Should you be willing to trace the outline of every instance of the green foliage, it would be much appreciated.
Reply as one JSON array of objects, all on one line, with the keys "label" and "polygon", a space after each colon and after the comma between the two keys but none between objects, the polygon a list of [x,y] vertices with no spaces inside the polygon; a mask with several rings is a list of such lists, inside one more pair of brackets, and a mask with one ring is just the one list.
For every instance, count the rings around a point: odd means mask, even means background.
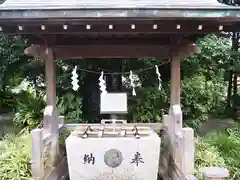
[{"label": "green foliage", "polygon": [[44,109],[46,105],[45,100],[45,94],[42,92],[37,92],[34,88],[30,87],[28,87],[27,91],[21,91],[20,94],[17,95],[17,100],[16,113],[14,114],[14,118],[13,120],[16,125],[22,128],[27,128],[30,130],[34,128],[39,125],[42,121],[43,119],[43,115]]},{"label": "green foliage", "polygon": [[82,109],[81,111],[82,105],[81,98],[76,95],[72,93],[65,93],[67,94],[63,94],[63,96],[59,97],[57,101],[57,103],[58,109],[61,115],[65,116],[66,123],[83,123],[82,114]]},{"label": "green foliage", "polygon": [[208,79],[206,80],[213,79],[217,76],[224,70],[224,71],[229,68],[230,64],[231,54],[231,43],[228,39],[224,38],[220,38],[214,35],[209,35],[201,39],[197,42],[197,44],[201,51],[201,53],[195,56],[192,56],[184,59],[182,63],[181,68],[183,72],[183,75],[189,77],[195,74],[202,74]]},{"label": "green foliage", "polygon": [[[13,120],[16,125],[22,128],[26,128],[30,130],[40,125],[43,119],[43,115],[44,109],[46,106],[46,100],[45,93],[37,91],[33,88],[32,87],[28,87],[27,91],[21,91],[21,93],[17,95],[17,100],[16,113],[14,114],[14,118]],[[81,102],[81,98],[80,98],[72,93],[66,93],[66,94],[58,98],[57,102],[59,113],[64,116],[67,123],[78,123],[83,122],[82,119]]]},{"label": "green foliage", "polygon": [[199,127],[202,122],[208,119],[209,114],[212,114],[216,112],[225,111],[223,110],[224,106],[223,103],[225,99],[226,89],[226,85],[222,78],[216,77],[216,79],[208,80],[207,80],[205,76],[201,75],[195,75],[193,76],[182,80],[182,87],[181,102],[183,106],[183,110],[186,122],[187,125],[193,127],[195,130]]},{"label": "green foliage", "polygon": [[24,79],[23,74],[23,70],[25,66],[29,62],[28,59],[23,53],[26,46],[26,42],[19,37],[16,37],[10,38],[1,34],[0,35],[0,111],[6,109],[12,108],[15,104],[13,101],[13,97],[10,92],[11,88],[12,87],[16,86],[18,84]]},{"label": "green foliage", "polygon": [[195,56],[189,57],[184,59],[181,66],[182,70],[182,87],[181,102],[183,106],[184,116],[184,120],[186,120],[186,124],[196,129],[200,126],[200,124],[208,118],[208,116],[217,115],[221,114],[225,112],[225,104],[227,92],[227,85],[223,78],[224,77],[224,73],[230,69],[230,61],[232,57],[231,50],[231,43],[228,39],[224,38],[220,38],[214,35],[209,35],[201,39],[197,43],[197,44],[201,51],[201,53]]},{"label": "green foliage", "polygon": [[0,167],[1,180],[30,180],[31,176],[30,169],[30,163],[31,145],[30,136],[28,133],[20,135],[10,135],[6,136],[4,140],[0,142]]},{"label": "green foliage", "polygon": [[224,4],[237,6],[240,5],[240,1],[238,0],[218,0],[219,2]]},{"label": "green foliage", "polygon": [[63,146],[64,148],[65,146],[65,141],[67,137],[71,134],[71,131],[70,131],[66,129],[64,129],[64,131],[60,134],[59,139],[59,144]]},{"label": "green foliage", "polygon": [[208,134],[208,135],[203,138],[197,138],[196,143],[196,147],[197,151],[196,156],[196,161],[195,161],[197,169],[201,167],[208,166],[212,166],[227,167],[230,171],[230,180],[239,180],[240,178],[240,153],[239,155],[240,149],[240,125],[236,124],[235,128],[230,128],[226,130],[220,130],[216,132]]},{"label": "green foliage", "polygon": [[[186,58],[181,62],[182,76],[182,83],[181,90],[182,88],[181,101],[184,114],[184,119],[187,125],[197,129],[203,121],[207,120],[209,115],[218,115],[225,112],[225,106],[224,102],[226,97],[227,86],[223,79],[224,72],[229,70],[231,55],[231,48],[229,39],[220,38],[214,35],[209,35],[198,41],[198,46],[201,50],[201,54]],[[137,99],[135,103],[130,104],[129,113],[129,119],[134,121],[143,122],[152,122],[154,116],[159,120],[163,114],[164,110],[166,112],[169,107],[168,102],[168,98],[170,94],[168,88],[164,87],[164,93],[160,92],[155,88],[147,87],[145,86],[137,92]],[[141,80],[149,81],[143,85],[147,84],[151,86],[157,84],[155,71],[147,71],[143,74],[140,74]],[[152,66],[155,64],[159,64],[160,61],[155,59],[140,59],[135,62],[130,64],[132,68],[136,62],[136,67],[148,66]],[[163,68],[162,76],[164,77],[168,75]]]},{"label": "green foliage", "polygon": [[232,98],[234,98],[234,106],[237,107],[235,108],[239,110],[240,108],[240,95],[235,95],[237,96]]},{"label": "green foliage", "polygon": [[240,179],[240,153],[239,155],[240,149],[240,130],[239,132],[240,126],[237,127],[233,129],[228,129],[228,130],[224,132],[219,132],[215,134],[217,135],[212,135],[206,140],[214,146],[217,147],[221,155],[224,159],[227,166],[230,171],[232,179],[236,180]]},{"label": "green foliage", "polygon": [[[26,91],[22,91],[18,94],[16,96],[16,113],[14,114],[14,118],[13,120],[15,124],[16,125],[21,128],[26,128],[30,130],[38,126],[42,123],[43,117],[44,109],[46,106],[46,100],[45,93],[37,90],[30,86],[29,86]],[[67,123],[78,123],[83,122],[82,117],[81,102],[81,98],[80,98],[76,95],[72,93],[67,93],[62,96],[58,97],[57,103],[58,109],[60,114],[64,116]]]},{"label": "green foliage", "polygon": [[[155,65],[163,63],[163,61],[158,59],[151,59],[139,58],[139,59],[132,61],[134,60],[125,60],[124,63],[124,70],[127,71],[133,70],[133,73],[135,69],[137,70],[155,66]],[[154,70],[150,70],[148,71],[142,72],[139,74],[138,74],[142,84],[143,88],[147,88],[153,86],[155,86],[157,82],[156,74]],[[162,72],[162,69],[160,69],[161,73],[165,75],[166,74]],[[162,77],[163,78],[166,76]],[[162,68],[161,66],[160,68]],[[167,67],[168,69],[168,66]]]},{"label": "green foliage", "polygon": [[10,93],[12,92],[6,91],[2,91],[4,92],[0,92],[0,114],[2,110],[4,112],[6,108],[6,111],[12,109],[14,109],[16,105],[16,102],[14,94]]},{"label": "green foliage", "polygon": [[28,64],[29,60],[28,60],[27,56],[24,55],[24,49],[26,46],[26,42],[19,37],[16,37],[10,38],[1,34],[0,37],[0,80],[1,78],[0,85],[0,91],[5,91],[8,85],[9,86],[13,86],[17,83],[22,80],[22,76],[23,70],[26,64]]},{"label": "green foliage", "polygon": [[195,172],[199,179],[199,180],[203,180],[199,171],[201,167],[209,167],[214,166],[221,167],[225,167],[225,161],[223,157],[221,157],[220,153],[219,153],[217,148],[206,142],[202,138],[198,137],[197,139],[196,137],[196,154],[195,158],[196,172]]},{"label": "green foliage", "polygon": [[[237,56],[232,54],[229,39],[220,38],[214,35],[209,35],[197,42],[200,48],[202,53],[196,56],[185,58],[181,65],[182,69],[182,97],[181,101],[183,109],[186,124],[197,129],[201,123],[207,119],[209,115],[218,114],[223,111],[226,92],[226,84],[222,78],[224,73],[234,68],[230,65],[230,60],[237,59]],[[42,60],[33,61],[29,59],[23,54],[23,49],[27,46],[26,42],[18,37],[14,38],[9,38],[1,35],[0,40],[1,45],[0,52],[0,101],[3,106],[8,106],[13,107],[16,111],[14,118],[14,122],[22,128],[26,127],[31,129],[39,125],[42,120],[43,112],[45,105],[44,94],[39,92],[38,85],[44,81],[44,64]],[[81,61],[69,60],[69,61],[57,61],[57,89],[59,93],[57,103],[60,114],[65,116],[66,122],[80,123],[84,121],[82,117],[82,107],[80,95],[69,92],[71,88],[70,79],[72,67],[79,64],[81,68],[87,68],[99,71],[103,69],[109,69],[109,71],[119,71],[119,64],[114,60],[86,60]],[[216,134],[207,138],[197,140],[197,157],[196,159],[197,167],[208,165],[228,166],[231,171],[232,176],[232,180],[236,180],[240,179],[238,172],[240,172],[239,164],[240,160],[238,153],[239,151],[239,129],[237,130],[230,130]],[[162,115],[166,113],[169,107],[169,88],[164,85],[164,88],[160,91],[156,88],[157,78],[154,70],[150,70],[139,75],[144,87],[137,92],[137,98],[133,100],[129,107],[128,120],[135,122],[157,122],[161,121]],[[9,163],[15,161],[15,154],[11,154],[5,159],[10,161],[0,169],[0,175],[4,174],[3,180],[13,179],[22,180],[28,178],[28,164],[24,161],[22,166]],[[144,59],[142,58],[135,61],[122,60],[122,67],[123,71],[136,70],[159,64],[162,60],[154,59]],[[16,96],[6,93],[24,79],[30,80],[35,85],[36,89],[30,88]],[[164,82],[168,83],[169,78],[169,64],[160,70]],[[79,73],[80,87],[86,91],[91,91],[81,84],[86,74],[84,73]],[[93,77],[90,81],[95,81],[91,84],[97,84],[97,78]],[[21,146],[16,142],[16,148],[20,149],[25,146]],[[90,115],[94,114],[95,108],[91,108]],[[60,137],[61,142],[65,139],[65,135]],[[13,102],[12,99],[16,99],[17,105]],[[12,143],[15,142],[11,141],[11,147],[15,147]],[[28,157],[24,156],[25,160],[28,161]],[[20,157],[23,155],[15,153]],[[0,161],[3,162],[3,157]]]},{"label": "green foliage", "polygon": [[156,87],[151,87],[153,88],[148,88],[140,89],[137,93],[137,99],[135,99],[133,103],[129,108],[128,112],[129,116],[128,119],[132,120],[134,122],[139,122],[143,123],[148,122],[148,123],[153,122],[158,122],[162,120],[162,117],[166,112],[168,108],[168,97],[164,89],[162,88],[160,92]]},{"label": "green foliage", "polygon": [[[183,78],[181,87],[182,89],[181,98],[182,108],[184,116],[184,120],[187,125],[196,129],[200,126],[202,122],[208,119],[209,114],[219,114],[219,112],[224,112],[224,106],[226,91],[226,84],[221,77],[217,76],[209,81],[204,75],[198,74],[192,75],[194,76]],[[154,122],[161,121],[162,116],[167,113],[169,106],[169,87],[164,86],[160,92],[156,87],[142,88],[137,91],[137,98],[133,100],[129,107],[128,115],[128,119],[134,122]]]}]

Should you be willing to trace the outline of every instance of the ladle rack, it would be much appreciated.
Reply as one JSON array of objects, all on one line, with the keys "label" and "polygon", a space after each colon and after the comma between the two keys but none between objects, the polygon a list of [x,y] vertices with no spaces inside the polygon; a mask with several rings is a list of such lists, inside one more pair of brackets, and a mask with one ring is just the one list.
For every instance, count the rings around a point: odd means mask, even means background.
[{"label": "ladle rack", "polygon": [[84,127],[80,127],[75,129],[72,134],[82,138],[84,139],[86,138],[97,137],[101,138],[106,137],[133,137],[137,139],[141,138],[139,137],[148,136],[151,132],[151,131],[149,127],[138,127],[134,125],[135,126],[127,126],[127,121],[125,120],[102,120],[100,125],[98,126],[90,127],[92,126],[88,125]]}]

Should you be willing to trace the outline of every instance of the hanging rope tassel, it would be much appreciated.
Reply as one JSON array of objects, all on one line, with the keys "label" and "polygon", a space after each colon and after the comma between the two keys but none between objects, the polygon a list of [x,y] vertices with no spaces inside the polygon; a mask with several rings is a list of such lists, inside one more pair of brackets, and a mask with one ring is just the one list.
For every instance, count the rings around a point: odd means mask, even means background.
[{"label": "hanging rope tassel", "polygon": [[158,84],[158,89],[161,90],[162,86],[161,81],[162,83],[161,77],[161,73],[160,75],[159,69],[157,65],[155,65],[157,77],[158,77],[159,85]]},{"label": "hanging rope tassel", "polygon": [[79,88],[78,81],[77,66],[75,66],[73,71],[72,72],[72,78],[71,76],[72,82],[71,83],[73,87],[71,88],[75,91],[77,91]]},{"label": "hanging rope tassel", "polygon": [[104,72],[102,71],[100,76],[99,79],[100,82],[99,83],[101,94],[102,95],[107,94],[106,87],[106,83],[103,77],[104,76]]},{"label": "hanging rope tassel", "polygon": [[134,82],[133,75],[132,71],[130,71],[129,80],[130,78],[130,83],[132,87],[132,95],[135,96],[136,96],[135,86]]}]

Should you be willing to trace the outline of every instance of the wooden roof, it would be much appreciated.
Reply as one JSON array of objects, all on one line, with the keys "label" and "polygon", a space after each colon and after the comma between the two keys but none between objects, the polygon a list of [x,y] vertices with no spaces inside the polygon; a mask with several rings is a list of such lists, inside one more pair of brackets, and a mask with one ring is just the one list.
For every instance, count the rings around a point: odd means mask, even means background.
[{"label": "wooden roof", "polygon": [[118,8],[116,9],[123,8],[142,8],[146,9],[151,8],[167,8],[169,9],[174,8],[178,9],[180,8],[187,9],[191,8],[196,9],[208,8],[206,9],[231,9],[230,7],[220,3],[216,0],[185,0],[181,1],[177,0],[104,0],[106,1],[98,0],[50,0],[52,1],[46,0],[6,0],[1,7],[3,9],[17,9],[15,10],[22,9],[64,9],[82,9],[101,8],[105,9]]},{"label": "wooden roof", "polygon": [[[170,47],[180,39],[188,40],[193,42],[198,38],[210,33],[218,33],[222,31],[229,32],[233,30],[240,29],[240,7],[228,6],[217,2],[217,0],[185,0],[181,1],[177,0],[6,0],[0,7],[0,31],[9,34],[20,34],[25,36],[33,44],[47,44],[56,48],[54,52],[64,59],[80,57],[80,53],[82,58],[89,57],[125,57],[169,57]],[[72,55],[65,56],[66,51]],[[67,45],[69,48],[63,51]],[[76,48],[70,47],[71,46],[79,46]]]},{"label": "wooden roof", "polygon": [[[165,34],[207,34],[212,32],[229,31],[240,27],[240,7],[228,6],[220,3],[215,0],[185,0],[181,1],[177,0],[92,0],[6,0],[0,7],[0,31],[10,34],[77,34],[84,37],[87,35],[95,36],[100,33],[115,35],[120,33],[123,34],[141,33],[145,34],[149,33],[154,34],[158,33]],[[136,28],[132,28],[133,24]]]},{"label": "wooden roof", "polygon": [[240,18],[240,8],[228,6],[217,2],[217,0],[185,0],[181,1],[177,0],[104,0],[106,1],[100,0],[6,0],[0,7],[0,19],[19,18],[92,18],[100,18],[109,17],[113,18],[136,17],[146,18],[153,17],[164,17],[173,18],[177,17],[188,18],[224,18],[228,17],[235,18]]}]

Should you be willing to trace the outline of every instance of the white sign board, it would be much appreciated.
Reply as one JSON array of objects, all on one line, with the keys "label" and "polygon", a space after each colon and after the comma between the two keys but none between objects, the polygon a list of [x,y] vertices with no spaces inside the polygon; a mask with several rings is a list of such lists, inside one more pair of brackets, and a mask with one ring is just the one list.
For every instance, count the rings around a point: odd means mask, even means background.
[{"label": "white sign board", "polygon": [[127,113],[127,94],[125,93],[105,93],[107,94],[102,94],[100,98],[100,113],[103,114],[123,114]]}]

